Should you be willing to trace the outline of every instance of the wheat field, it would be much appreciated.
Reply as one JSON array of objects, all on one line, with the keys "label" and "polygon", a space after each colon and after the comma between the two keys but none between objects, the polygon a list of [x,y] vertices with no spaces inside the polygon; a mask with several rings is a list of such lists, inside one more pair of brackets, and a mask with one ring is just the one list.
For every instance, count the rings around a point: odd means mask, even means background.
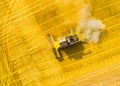
[{"label": "wheat field", "polygon": [[[0,0],[0,86],[120,86],[120,0],[91,0],[87,1],[83,0]],[[60,62],[56,59],[52,51],[52,49],[49,43],[46,35],[50,33],[54,34],[54,38],[65,35],[69,33],[69,27],[75,28],[77,24],[78,18],[80,16],[76,15],[84,3],[89,3],[92,8],[92,16],[98,19],[102,20],[106,27],[102,32],[102,36],[98,44],[92,43],[88,43],[81,46],[77,45],[71,48],[69,48],[62,52],[64,56],[64,61]],[[91,51],[91,53],[86,53],[87,51]]]}]

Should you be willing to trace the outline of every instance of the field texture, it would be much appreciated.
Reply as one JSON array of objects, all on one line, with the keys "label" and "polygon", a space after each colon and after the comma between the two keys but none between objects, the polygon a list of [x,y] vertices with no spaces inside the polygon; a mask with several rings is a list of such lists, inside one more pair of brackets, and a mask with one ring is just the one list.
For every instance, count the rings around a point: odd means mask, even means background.
[{"label": "field texture", "polygon": [[[88,1],[78,0],[0,0],[0,86],[120,86],[120,0],[92,0]],[[102,30],[102,35],[99,42],[97,44],[93,43],[88,43],[80,45],[79,44],[66,49],[62,53],[64,57],[64,61],[60,62],[56,59],[52,51],[50,44],[46,35],[50,33],[54,34],[55,38],[60,37],[58,36],[63,36],[69,33],[69,28],[76,28],[78,20],[82,15],[78,16],[78,12],[82,7],[84,3],[89,3],[92,8],[92,13],[91,11],[92,16],[96,18],[101,20],[106,25],[106,29]],[[91,53],[87,52],[91,50]]]}]

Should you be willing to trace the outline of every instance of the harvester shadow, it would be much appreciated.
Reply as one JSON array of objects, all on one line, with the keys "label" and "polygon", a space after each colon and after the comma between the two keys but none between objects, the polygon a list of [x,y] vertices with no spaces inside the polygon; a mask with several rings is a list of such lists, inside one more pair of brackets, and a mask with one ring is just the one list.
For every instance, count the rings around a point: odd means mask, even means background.
[{"label": "harvester shadow", "polygon": [[75,59],[81,59],[84,53],[83,54],[84,48],[83,44],[84,43],[80,42],[76,44],[66,48],[63,50],[64,52],[68,57],[70,59],[74,58]]}]

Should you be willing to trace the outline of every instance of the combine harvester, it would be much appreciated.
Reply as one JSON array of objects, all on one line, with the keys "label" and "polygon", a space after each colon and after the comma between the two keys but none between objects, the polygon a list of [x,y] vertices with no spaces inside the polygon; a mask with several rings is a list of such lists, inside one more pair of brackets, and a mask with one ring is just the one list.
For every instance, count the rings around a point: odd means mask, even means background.
[{"label": "combine harvester", "polygon": [[[61,53],[61,50],[64,50],[66,48],[76,44],[79,43],[82,45],[84,43],[88,43],[86,41],[81,39],[80,35],[75,34],[71,28],[70,30],[70,34],[65,35],[67,36],[57,38],[57,39],[56,41],[52,34],[49,34],[47,35],[50,43],[52,47],[53,52],[56,58],[60,61],[64,60],[64,59]],[[90,54],[90,51],[89,52]]]}]

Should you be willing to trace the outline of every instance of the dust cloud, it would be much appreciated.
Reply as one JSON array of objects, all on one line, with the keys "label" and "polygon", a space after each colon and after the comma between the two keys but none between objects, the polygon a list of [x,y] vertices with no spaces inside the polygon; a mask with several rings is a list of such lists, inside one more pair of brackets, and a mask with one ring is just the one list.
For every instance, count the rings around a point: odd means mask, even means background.
[{"label": "dust cloud", "polygon": [[97,19],[92,17],[91,12],[90,6],[87,4],[85,4],[81,10],[80,8],[80,11],[78,13],[79,16],[81,16],[80,20],[78,21],[78,25],[76,29],[76,34],[84,34],[84,41],[96,43],[99,41],[101,34],[101,30],[105,28],[105,26],[102,22],[101,20]]}]

